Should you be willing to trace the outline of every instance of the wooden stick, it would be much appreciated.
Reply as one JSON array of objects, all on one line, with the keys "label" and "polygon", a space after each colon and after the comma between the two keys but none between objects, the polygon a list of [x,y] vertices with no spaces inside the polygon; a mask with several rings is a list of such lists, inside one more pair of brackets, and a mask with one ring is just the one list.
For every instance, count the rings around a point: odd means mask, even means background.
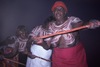
[{"label": "wooden stick", "polygon": [[39,58],[46,61],[51,62],[51,61],[41,57],[37,56],[35,57],[38,58]]},{"label": "wooden stick", "polygon": [[83,29],[87,28],[91,25],[86,25],[84,26],[78,27],[70,30],[60,31],[62,32],[57,32],[53,34],[49,34],[44,36],[40,36],[39,38],[44,38],[51,37],[57,35],[68,33],[72,32]]},{"label": "wooden stick", "polygon": [[26,66],[25,64],[12,60],[10,59],[4,58],[2,59],[6,60],[16,63],[21,65]]},{"label": "wooden stick", "polygon": [[33,53],[26,52],[25,54],[29,56],[31,56],[31,58],[35,58],[33,57],[37,58],[50,62],[52,61],[49,60],[44,58],[34,55],[31,54]]}]

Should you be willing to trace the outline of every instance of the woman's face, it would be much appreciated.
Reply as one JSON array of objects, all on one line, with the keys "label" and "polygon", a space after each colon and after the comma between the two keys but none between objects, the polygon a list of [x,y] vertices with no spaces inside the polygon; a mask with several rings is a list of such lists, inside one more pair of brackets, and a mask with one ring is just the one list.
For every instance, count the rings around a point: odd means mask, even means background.
[{"label": "woman's face", "polygon": [[26,33],[22,31],[19,31],[19,37],[23,38],[22,39],[26,38]]},{"label": "woman's face", "polygon": [[60,20],[64,19],[64,18],[66,14],[66,10],[65,12],[64,8],[59,6],[58,8],[57,6],[53,12],[54,16],[56,20]]}]

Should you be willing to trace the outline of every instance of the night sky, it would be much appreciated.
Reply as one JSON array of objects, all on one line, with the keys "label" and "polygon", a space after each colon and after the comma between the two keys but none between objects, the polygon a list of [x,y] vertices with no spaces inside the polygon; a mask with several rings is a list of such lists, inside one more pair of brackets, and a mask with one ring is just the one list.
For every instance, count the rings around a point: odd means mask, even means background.
[{"label": "night sky", "polygon": [[[36,26],[44,23],[45,19],[52,15],[51,8],[54,2],[58,0],[0,0],[0,41],[4,40],[7,36],[10,36],[15,34],[16,29],[18,25],[24,25],[28,28],[27,29],[29,33],[33,28],[34,27]],[[88,20],[95,19],[100,20],[100,1],[98,0],[61,0],[67,5],[68,11],[68,16],[74,16],[78,17],[84,21],[84,23],[90,21]],[[87,59],[89,67],[98,67],[100,66],[99,62],[100,64],[100,28],[95,28],[97,29],[89,30],[91,29],[81,30],[80,33],[81,39],[84,44],[85,44],[84,46],[86,50],[87,55]]]}]

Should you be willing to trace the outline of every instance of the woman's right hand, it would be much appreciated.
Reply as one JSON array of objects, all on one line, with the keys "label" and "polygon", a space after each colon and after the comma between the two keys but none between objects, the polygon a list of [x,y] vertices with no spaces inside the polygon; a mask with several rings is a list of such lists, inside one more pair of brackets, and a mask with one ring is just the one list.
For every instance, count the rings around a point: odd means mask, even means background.
[{"label": "woman's right hand", "polygon": [[35,42],[37,44],[42,44],[43,43],[43,39],[36,37],[32,37],[32,38]]},{"label": "woman's right hand", "polygon": [[34,55],[31,54],[33,53],[27,53],[28,57],[31,57],[29,58],[33,59],[37,57]]}]

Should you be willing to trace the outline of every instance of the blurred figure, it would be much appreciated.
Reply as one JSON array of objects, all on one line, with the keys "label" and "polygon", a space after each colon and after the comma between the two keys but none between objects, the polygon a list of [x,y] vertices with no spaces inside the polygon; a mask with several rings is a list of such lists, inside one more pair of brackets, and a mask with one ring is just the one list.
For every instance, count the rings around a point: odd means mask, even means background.
[{"label": "blurred figure", "polygon": [[[18,26],[16,33],[17,38],[16,43],[17,46],[18,44],[18,50],[19,54],[18,52],[19,60],[19,62],[26,64],[26,60],[27,56],[26,54],[27,48],[26,50],[26,45],[28,38],[28,33],[25,26],[23,25],[19,25],[21,26]],[[19,67],[24,67],[26,66],[19,65]]]},{"label": "blurred figure", "polygon": [[18,61],[18,54],[17,56],[18,52],[17,50],[18,46],[15,46],[15,42],[17,38],[14,36],[9,36],[11,37],[7,37],[4,42],[6,43],[2,44],[5,46],[2,46],[1,52],[2,50],[2,55],[0,55],[4,57],[0,57],[4,60],[2,62],[4,67],[18,67],[18,64],[12,62],[8,60],[3,59],[6,58],[7,58],[11,60]]},{"label": "blurred figure", "polygon": [[[16,34],[13,36],[6,37],[8,38],[4,41],[6,45],[2,47],[3,52],[3,56],[6,58],[8,58],[17,62],[24,63],[25,64],[26,63],[26,59],[27,55],[25,54],[24,54],[26,50],[27,34],[28,35],[26,28],[24,25],[20,25],[17,27]],[[24,66],[23,66],[19,64],[19,65],[16,63],[6,60],[5,60],[7,67],[26,67]],[[6,67],[6,66],[5,65],[5,67]]]},{"label": "blurred figure", "polygon": [[[48,28],[49,22],[53,21],[54,19],[51,15],[50,17],[46,19],[43,25],[37,26],[35,27],[29,35],[29,38],[27,44],[28,52],[32,53],[28,55],[26,67],[51,67],[51,61],[50,63],[52,51],[50,44],[49,46],[49,42],[43,42],[42,44],[40,39],[39,41],[36,37],[42,36],[48,34],[47,32]],[[45,59],[40,59],[43,58]]]}]

